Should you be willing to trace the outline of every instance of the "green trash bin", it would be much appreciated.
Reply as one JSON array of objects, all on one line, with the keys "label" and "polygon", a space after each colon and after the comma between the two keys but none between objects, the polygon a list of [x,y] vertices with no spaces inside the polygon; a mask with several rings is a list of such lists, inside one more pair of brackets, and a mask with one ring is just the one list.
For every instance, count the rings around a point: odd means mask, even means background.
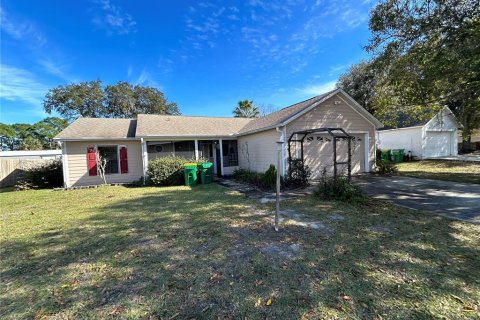
[{"label": "green trash bin", "polygon": [[201,184],[207,184],[212,182],[213,180],[213,163],[209,162],[208,162],[200,165],[199,165],[201,181]]},{"label": "green trash bin", "polygon": [[405,156],[405,149],[398,149],[398,162],[400,163],[404,162]]},{"label": "green trash bin", "polygon": [[197,164],[195,163],[188,163],[184,164],[184,173],[185,185],[188,186],[193,186],[196,184],[197,180]]},{"label": "green trash bin", "polygon": [[381,150],[381,160],[388,161],[392,161],[391,152],[391,150],[385,149],[383,150]]},{"label": "green trash bin", "polygon": [[392,161],[395,163],[399,163],[403,162],[404,153],[404,149],[396,149],[392,150]]}]

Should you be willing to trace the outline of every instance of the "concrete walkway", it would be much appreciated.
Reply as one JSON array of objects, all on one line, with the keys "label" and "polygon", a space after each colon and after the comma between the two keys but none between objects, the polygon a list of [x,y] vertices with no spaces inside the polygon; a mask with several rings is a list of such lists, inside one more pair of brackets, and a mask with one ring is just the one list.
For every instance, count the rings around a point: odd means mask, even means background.
[{"label": "concrete walkway", "polygon": [[374,198],[388,200],[398,205],[417,210],[427,211],[447,217],[466,221],[474,223],[480,223],[480,185],[476,184],[463,183],[406,177],[384,177],[369,175],[359,177],[354,180],[366,193]]}]

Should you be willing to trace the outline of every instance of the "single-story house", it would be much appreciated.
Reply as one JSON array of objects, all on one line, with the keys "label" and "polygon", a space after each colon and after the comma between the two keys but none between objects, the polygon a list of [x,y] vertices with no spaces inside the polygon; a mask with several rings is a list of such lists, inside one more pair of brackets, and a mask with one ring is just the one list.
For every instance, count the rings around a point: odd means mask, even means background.
[{"label": "single-story house", "polygon": [[[312,133],[305,137],[305,141],[302,149],[296,144],[291,145],[289,151],[287,140],[297,137],[295,132],[315,128],[343,128],[351,137],[352,165],[352,173],[369,172],[375,163],[375,132],[382,124],[341,89],[337,89],[295,104],[260,118],[243,118],[153,115],[141,114],[135,119],[79,118],[54,138],[62,144],[64,178],[66,187],[100,184],[102,179],[98,176],[95,153],[96,149],[108,158],[107,183],[127,183],[136,181],[146,176],[149,160],[168,155],[177,155],[192,159],[207,158],[214,164],[214,172],[219,175],[231,175],[238,167],[260,172],[266,171],[270,164],[277,164],[277,142],[281,141],[281,174],[286,175],[288,171],[288,155],[298,158],[303,152],[304,162],[311,170],[313,179],[319,178],[324,169],[330,174],[333,169],[333,145],[331,137],[327,132]],[[346,139],[339,139],[337,146],[337,161],[346,160],[348,152]]]},{"label": "single-story house", "polygon": [[403,127],[394,129],[382,130],[377,131],[377,135],[378,145],[380,149],[405,149],[406,154],[409,150],[412,156],[421,159],[458,155],[458,136],[457,132],[461,125],[448,107],[443,107],[437,114],[427,121],[408,127]]}]

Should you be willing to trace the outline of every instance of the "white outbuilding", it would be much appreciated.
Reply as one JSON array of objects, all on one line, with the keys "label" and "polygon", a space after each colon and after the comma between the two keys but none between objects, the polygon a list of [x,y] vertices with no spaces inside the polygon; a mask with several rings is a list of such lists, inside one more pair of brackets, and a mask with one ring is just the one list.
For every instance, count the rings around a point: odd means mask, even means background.
[{"label": "white outbuilding", "polygon": [[381,130],[377,131],[377,141],[379,149],[404,149],[406,154],[410,150],[412,156],[421,159],[433,158],[458,155],[458,130],[462,126],[448,107],[445,107],[427,122],[416,126],[406,127],[394,129]]}]

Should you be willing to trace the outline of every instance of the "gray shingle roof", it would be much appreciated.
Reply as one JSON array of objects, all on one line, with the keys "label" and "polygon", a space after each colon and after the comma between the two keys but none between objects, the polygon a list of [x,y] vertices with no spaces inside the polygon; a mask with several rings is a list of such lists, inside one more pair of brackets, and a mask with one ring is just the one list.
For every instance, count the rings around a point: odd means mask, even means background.
[{"label": "gray shingle roof", "polygon": [[[260,118],[253,119],[249,118],[215,117],[155,115],[139,114],[137,120],[129,119],[80,118],[56,136],[55,139],[91,139],[96,138],[100,139],[154,137],[225,137],[265,130],[272,128],[283,123],[287,120],[336,92],[344,92],[339,89],[336,89],[287,107]],[[381,126],[380,122],[360,106],[353,106],[371,119],[377,126]]]},{"label": "gray shingle roof", "polygon": [[138,117],[138,122],[136,134],[137,137],[168,136],[230,136],[236,134],[246,125],[254,119],[246,118],[211,117],[184,116],[154,115],[140,114]]},{"label": "gray shingle roof", "polygon": [[94,139],[98,138],[117,139],[134,138],[137,124],[137,120],[133,119],[122,119],[100,118],[79,118],[58,134],[56,135],[55,139]]}]

